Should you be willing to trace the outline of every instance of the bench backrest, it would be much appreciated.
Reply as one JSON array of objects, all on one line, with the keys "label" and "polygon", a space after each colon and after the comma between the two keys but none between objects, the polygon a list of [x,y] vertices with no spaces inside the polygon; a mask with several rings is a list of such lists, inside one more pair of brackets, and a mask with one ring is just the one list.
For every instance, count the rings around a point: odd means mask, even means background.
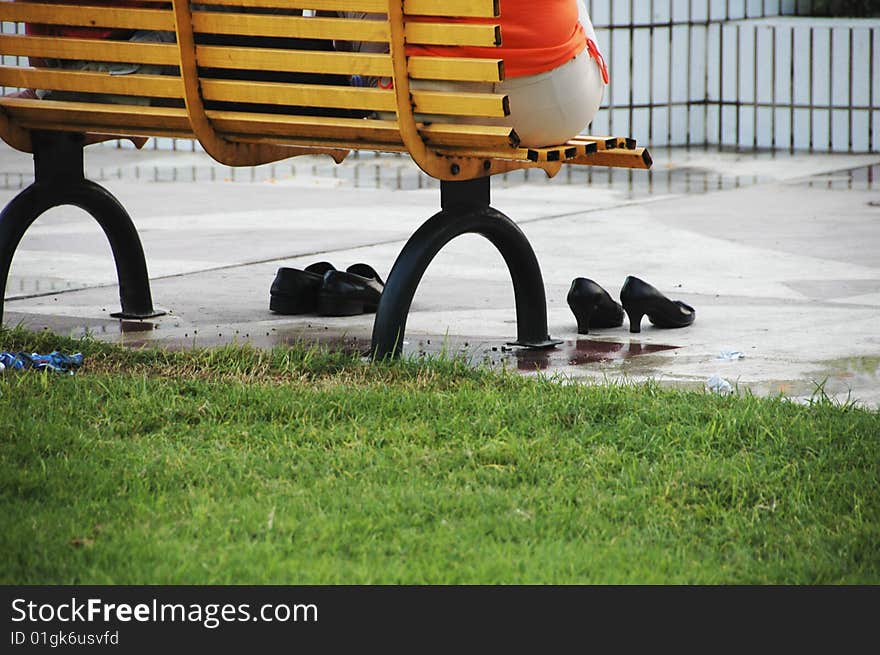
[{"label": "bench backrest", "polygon": [[[489,91],[469,93],[410,89],[410,79],[498,83],[504,76],[502,60],[405,56],[404,43],[494,46],[501,42],[498,24],[459,24],[442,21],[453,16],[495,18],[499,0],[230,0],[215,0],[191,5],[187,0],[148,0],[70,4],[3,0],[0,4],[1,20],[41,25],[99,27],[174,33],[176,42],[143,42],[21,34],[0,36],[0,52],[34,59],[99,61],[160,66],[162,74],[111,74],[52,67],[0,66],[0,85],[96,94],[90,102],[24,100],[9,98],[1,100],[3,137],[17,148],[28,149],[27,129],[74,129],[94,133],[197,138],[215,159],[231,165],[249,165],[282,159],[301,152],[327,152],[339,159],[351,148],[410,152],[424,168],[438,151],[447,159],[461,153],[514,150],[518,144],[514,131],[503,127],[442,123],[443,116],[500,117],[508,113],[507,98]],[[288,38],[367,42],[386,46],[388,53],[320,51],[278,47],[278,40]],[[373,118],[311,116],[283,113],[288,106],[379,113]],[[351,11],[381,14],[381,20],[296,15],[302,11],[293,5],[326,12]],[[350,77],[393,79],[393,86],[353,87],[346,84]],[[296,73],[326,76],[315,83],[283,81]],[[151,99],[150,106],[130,105],[118,97]],[[416,113],[437,116],[432,124],[416,123]],[[326,75],[339,76],[341,82],[327,84]],[[468,177],[459,162],[457,177]]]}]

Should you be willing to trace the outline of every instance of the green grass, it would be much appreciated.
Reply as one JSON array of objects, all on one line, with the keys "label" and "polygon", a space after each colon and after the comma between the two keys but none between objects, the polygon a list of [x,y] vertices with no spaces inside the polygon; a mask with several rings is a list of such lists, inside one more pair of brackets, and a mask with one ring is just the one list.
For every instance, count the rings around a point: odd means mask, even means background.
[{"label": "green grass", "polygon": [[744,395],[729,397],[662,389],[658,386],[575,385],[471,368],[456,360],[369,364],[354,356],[300,348],[259,351],[240,347],[186,352],[130,351],[89,340],[79,342],[15,329],[0,332],[0,350],[83,350],[87,364],[75,377],[34,372],[0,375],[0,582],[8,584],[335,583],[784,583],[799,584],[880,583],[880,414],[820,399],[810,406]]}]

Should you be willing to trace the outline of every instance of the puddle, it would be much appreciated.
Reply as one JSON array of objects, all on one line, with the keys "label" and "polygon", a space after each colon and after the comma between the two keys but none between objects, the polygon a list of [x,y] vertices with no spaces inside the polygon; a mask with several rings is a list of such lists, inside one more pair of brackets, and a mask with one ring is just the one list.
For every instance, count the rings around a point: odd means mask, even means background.
[{"label": "puddle", "polygon": [[87,283],[48,276],[31,276],[9,275],[4,299],[8,301],[50,294],[54,292],[61,292],[80,289],[90,285]]},{"label": "puddle", "polygon": [[504,368],[529,373],[568,369],[572,367],[623,361],[639,356],[675,349],[679,346],[648,344],[632,341],[625,343],[587,339],[567,340],[555,348],[538,350],[507,346],[479,339],[432,337],[421,337],[404,345],[404,355],[426,356],[447,353],[465,357],[467,361],[474,365],[480,364],[499,369]]},{"label": "puddle", "polygon": [[555,349],[542,351],[517,349],[514,353],[518,370],[525,371],[545,370],[549,369],[626,360],[634,357],[679,348],[675,346],[652,344],[646,344],[632,341],[625,343],[598,341],[587,339],[579,339],[575,341],[567,341]]},{"label": "puddle", "polygon": [[141,332],[146,332],[158,329],[158,325],[147,321],[143,321],[121,320],[119,323],[120,330],[122,333]]},{"label": "puddle", "polygon": [[[434,336],[416,336],[404,342],[404,357],[419,357],[444,355],[462,357],[471,364],[529,372],[542,371],[626,360],[637,357],[680,348],[672,345],[648,344],[632,341],[625,343],[585,339],[569,340],[552,349],[536,350],[507,346],[503,342],[477,338]],[[236,341],[248,343],[256,347],[290,346],[305,343],[368,357],[371,351],[370,336],[355,336],[316,326],[305,328],[278,330],[256,334],[234,334],[233,338],[219,339],[214,337],[204,338],[199,334],[196,339],[199,346],[219,345]],[[182,347],[192,347],[193,341],[181,343]],[[130,340],[126,345],[134,345]]]},{"label": "puddle", "polygon": [[119,345],[134,348],[160,348],[172,351],[178,351],[196,348],[211,348],[234,344],[251,346],[260,349],[270,349],[276,347],[301,345],[322,347],[334,351],[363,356],[369,356],[371,344],[370,340],[326,331],[322,334],[318,332],[321,328],[313,328],[307,331],[302,329],[259,331],[255,330],[247,331],[216,327],[212,330],[192,330],[181,333],[179,328],[173,336],[167,335],[160,340],[144,335],[137,335],[125,338]]},{"label": "puddle", "polygon": [[[800,186],[829,190],[851,191],[849,190],[864,191],[880,190],[880,164],[871,166],[861,167],[843,171],[838,171],[822,175],[818,175],[807,181],[799,183]],[[880,206],[880,202],[874,201],[867,203],[872,206]]]},{"label": "puddle", "polygon": [[880,357],[876,356],[862,356],[829,361],[826,363],[830,375],[841,378],[876,378],[880,377]]},{"label": "puddle", "polygon": [[[341,167],[324,157],[299,157],[290,161],[245,168],[231,168],[209,161],[199,165],[176,165],[171,157],[160,165],[144,165],[134,164],[112,167],[95,167],[87,169],[87,177],[99,183],[118,180],[145,182],[280,184],[384,190],[439,189],[439,181],[423,173],[408,157],[398,153],[373,153],[364,151],[353,153]],[[632,200],[659,195],[698,194],[751,186],[770,180],[757,175],[732,175],[696,166],[656,167],[648,170],[583,166],[567,166],[551,181],[542,170],[525,169],[494,176],[499,188],[511,188],[523,185],[598,186],[619,193],[623,199]],[[24,172],[0,176],[0,189],[22,189],[33,181],[32,173]]]},{"label": "puddle", "polygon": [[[312,323],[282,327],[250,326],[238,328],[229,325],[201,326],[188,326],[172,315],[160,322],[104,319],[98,320],[56,315],[50,316],[10,312],[6,321],[37,331],[50,328],[55,333],[78,338],[88,334],[101,340],[107,340],[132,348],[152,347],[173,350],[214,347],[232,344],[246,344],[266,350],[277,346],[313,345],[366,357],[371,353],[371,328],[359,328],[354,332]],[[619,342],[584,338],[566,341],[553,349],[535,350],[506,346],[501,339],[413,335],[404,344],[404,356],[417,357],[445,355],[462,357],[471,364],[527,372],[562,370],[574,367],[613,362],[626,362],[639,356],[641,364],[652,362],[657,358],[645,356],[679,348],[678,346],[644,343],[634,340]]]},{"label": "puddle", "polygon": [[820,367],[804,379],[798,380],[775,380],[762,383],[751,383],[749,387],[763,395],[783,395],[797,402],[808,404],[825,397],[839,404],[852,404],[868,408],[880,408],[880,393],[878,393],[878,381],[880,381],[880,356],[859,356],[822,362]]}]

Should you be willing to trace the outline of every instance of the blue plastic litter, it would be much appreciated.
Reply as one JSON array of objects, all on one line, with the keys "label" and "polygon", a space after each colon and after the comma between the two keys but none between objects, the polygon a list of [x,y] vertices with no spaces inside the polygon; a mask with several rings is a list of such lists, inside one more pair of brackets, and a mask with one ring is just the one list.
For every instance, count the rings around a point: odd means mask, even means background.
[{"label": "blue plastic litter", "polygon": [[69,355],[58,351],[54,351],[46,355],[35,353],[24,353],[0,352],[0,370],[6,369],[13,370],[39,370],[46,369],[59,372],[74,374],[76,370],[82,366],[84,356],[80,353]]}]

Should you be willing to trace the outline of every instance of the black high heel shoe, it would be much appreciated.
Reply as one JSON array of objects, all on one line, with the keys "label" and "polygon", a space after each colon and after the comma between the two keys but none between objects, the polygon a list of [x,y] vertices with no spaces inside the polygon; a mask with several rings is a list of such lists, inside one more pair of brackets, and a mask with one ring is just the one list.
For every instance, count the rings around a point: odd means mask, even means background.
[{"label": "black high heel shoe", "polygon": [[669,299],[654,287],[638,278],[628,275],[620,292],[620,298],[624,309],[629,319],[631,333],[639,333],[642,318],[647,315],[651,323],[658,328],[681,328],[692,324],[695,319],[695,309],[681,301],[674,301]]},{"label": "black high heel shoe", "polygon": [[567,301],[577,321],[579,334],[589,334],[589,328],[608,328],[622,326],[624,310],[600,285],[589,279],[580,277],[574,279],[567,296]]}]

